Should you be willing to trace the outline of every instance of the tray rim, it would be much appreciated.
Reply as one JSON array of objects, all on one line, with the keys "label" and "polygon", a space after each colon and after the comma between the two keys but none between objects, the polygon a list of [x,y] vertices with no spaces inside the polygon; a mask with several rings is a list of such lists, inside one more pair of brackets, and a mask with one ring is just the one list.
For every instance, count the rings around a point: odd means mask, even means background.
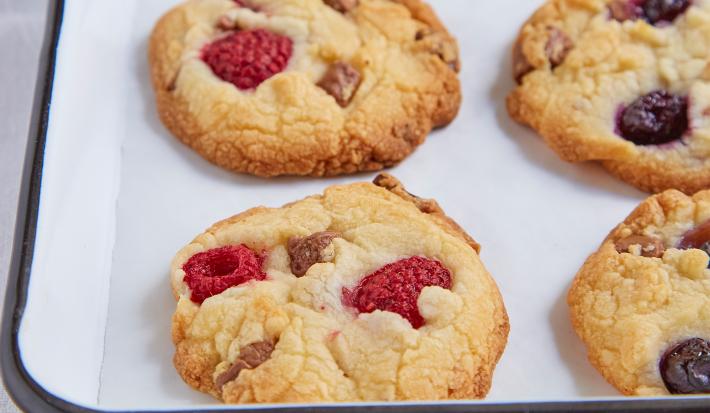
[{"label": "tray rim", "polygon": [[[6,391],[18,407],[26,411],[56,413],[62,412],[87,413],[115,412],[118,410],[99,410],[79,405],[62,399],[50,393],[32,378],[21,361],[18,334],[26,304],[36,235],[45,146],[51,105],[57,52],[63,21],[65,0],[53,0],[48,3],[47,22],[40,57],[27,145],[20,187],[15,231],[8,275],[0,336],[0,350],[1,372]],[[324,413],[338,412],[368,413],[405,411],[409,413],[422,413],[436,411],[447,413],[490,412],[592,412],[596,411],[613,412],[669,412],[673,411],[706,412],[710,410],[710,397],[678,397],[666,399],[639,399],[579,401],[495,403],[459,402],[415,404],[377,404],[373,403],[350,405],[305,405],[274,407],[259,407],[255,405],[232,411],[252,413],[301,412]],[[198,410],[202,412],[222,412],[232,410],[228,406]],[[159,410],[165,412],[196,411],[188,406],[180,410]]]}]

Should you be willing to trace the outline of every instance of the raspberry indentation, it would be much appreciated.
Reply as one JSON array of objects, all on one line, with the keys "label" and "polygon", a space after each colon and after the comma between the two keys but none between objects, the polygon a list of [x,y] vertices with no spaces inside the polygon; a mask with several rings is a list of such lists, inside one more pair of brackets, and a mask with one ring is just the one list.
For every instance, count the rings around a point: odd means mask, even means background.
[{"label": "raspberry indentation", "polygon": [[624,138],[638,145],[660,145],[681,139],[688,129],[689,125],[688,116],[688,103],[687,98],[672,94],[666,91],[654,91],[637,99],[629,106],[621,110],[617,122],[618,133]]},{"label": "raspberry indentation", "polygon": [[286,67],[293,51],[293,43],[290,38],[262,29],[237,31],[206,46],[203,52],[203,59],[220,79],[231,83],[240,89],[247,90],[255,88],[265,80],[283,71]]},{"label": "raspberry indentation", "polygon": [[673,347],[662,356],[660,363],[660,370],[663,381],[669,392],[673,394],[691,394],[710,393],[710,343],[706,340],[699,338],[693,338],[682,342]]},{"label": "raspberry indentation", "polygon": [[423,288],[431,286],[437,286],[447,289],[451,288],[451,273],[438,261],[420,257],[411,257],[384,266],[366,277],[353,290],[343,289],[343,302],[347,306],[356,308],[360,313],[370,313],[376,310],[387,311],[397,313],[410,322],[413,328],[417,329],[424,325],[425,321],[418,310],[417,301]]},{"label": "raspberry indentation", "polygon": [[266,273],[261,269],[266,258],[243,245],[237,246],[227,246],[198,253],[191,257],[182,267],[186,274],[183,279],[191,291],[191,300],[200,305],[205,299],[221,293],[229,288],[240,285],[252,280],[262,280],[266,279]]}]

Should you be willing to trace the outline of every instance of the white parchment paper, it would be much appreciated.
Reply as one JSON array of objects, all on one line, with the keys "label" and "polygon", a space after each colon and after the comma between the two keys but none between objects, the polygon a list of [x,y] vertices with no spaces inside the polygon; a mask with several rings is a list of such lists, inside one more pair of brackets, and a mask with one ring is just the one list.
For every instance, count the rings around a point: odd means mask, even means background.
[{"label": "white parchment paper", "polygon": [[[597,164],[573,165],[560,161],[534,133],[511,122],[505,110],[505,95],[512,89],[509,50],[520,25],[542,1],[510,0],[431,0],[436,10],[460,43],[463,67],[461,74],[464,99],[459,116],[449,127],[436,131],[410,158],[391,171],[416,195],[435,198],[483,247],[481,257],[501,288],[510,317],[511,332],[507,348],[496,372],[488,401],[546,401],[618,396],[588,364],[581,342],[575,337],[568,320],[566,291],[577,269],[607,234],[645,195],[609,176]],[[106,127],[97,122],[86,122],[86,128],[73,131],[86,140],[105,139],[117,159],[116,165],[79,170],[76,175],[95,174],[108,180],[116,173],[116,201],[99,220],[114,225],[110,271],[95,275],[106,282],[108,306],[104,337],[97,398],[93,402],[105,408],[192,408],[215,401],[185,386],[172,366],[173,346],[170,339],[170,318],[175,306],[168,282],[169,263],[174,253],[213,222],[258,205],[277,206],[322,191],[327,185],[373,179],[374,173],[333,179],[261,179],[222,171],[201,159],[171,136],[157,119],[146,61],[147,38],[156,19],[178,1],[170,0],[126,0],[121,2],[68,0],[60,54],[71,47],[84,53],[64,62],[61,83],[56,91],[63,105],[77,105],[63,111],[87,109],[79,115],[91,120],[96,107],[117,118],[116,127]],[[103,98],[90,102],[71,100],[77,89],[98,90]],[[35,371],[45,382],[54,380],[43,363],[34,363]],[[87,242],[102,238],[102,225],[95,225],[95,232],[87,231]],[[87,64],[92,71],[111,70],[101,76],[86,76]],[[72,395],[72,390],[53,382],[46,385]],[[79,222],[84,217],[69,214],[61,219]],[[40,230],[48,230],[55,222],[48,217]],[[56,130],[56,139],[65,139],[64,130]]]}]

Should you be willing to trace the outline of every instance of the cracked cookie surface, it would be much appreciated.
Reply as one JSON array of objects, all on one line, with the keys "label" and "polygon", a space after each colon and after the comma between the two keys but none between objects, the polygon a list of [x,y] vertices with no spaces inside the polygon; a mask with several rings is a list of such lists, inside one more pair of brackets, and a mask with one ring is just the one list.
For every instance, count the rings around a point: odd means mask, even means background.
[{"label": "cracked cookie surface", "polygon": [[[172,334],[176,349],[174,365],[188,385],[230,403],[281,402],[431,400],[483,398],[489,390],[495,366],[506,344],[509,327],[507,315],[498,288],[478,257],[479,245],[444,213],[435,201],[418,198],[406,192],[399,182],[389,175],[380,175],[377,185],[365,183],[330,187],[324,193],[275,209],[259,207],[215,224],[177,254],[171,266],[171,285],[178,303],[173,317]],[[206,262],[207,253],[218,258],[199,268],[228,278],[232,272],[266,273],[266,278],[254,277],[205,299],[200,305],[185,280],[187,262]],[[385,277],[387,291],[381,295],[372,279]],[[253,268],[251,263],[263,256],[263,268]],[[230,251],[229,245],[237,258],[228,260],[222,255]],[[351,303],[356,290],[359,306]],[[302,255],[294,269],[291,261]],[[385,302],[393,293],[395,301]]]},{"label": "cracked cookie surface", "polygon": [[670,190],[647,199],[621,224],[612,231],[596,253],[590,256],[577,275],[568,296],[572,322],[576,331],[586,345],[590,361],[612,385],[625,395],[653,395],[710,393],[710,344],[710,271],[708,267],[708,253],[710,245],[710,191],[702,191],[690,197],[676,190]]},{"label": "cracked cookie surface", "polygon": [[615,176],[645,191],[658,192],[668,189],[678,189],[689,194],[710,187],[710,39],[710,1],[598,0],[549,0],[524,24],[513,49],[513,71],[519,85],[508,97],[507,108],[513,119],[536,130],[562,159],[573,162],[598,161]]},{"label": "cracked cookie surface", "polygon": [[365,0],[353,1],[291,0],[190,0],[176,7],[160,19],[152,33],[149,48],[151,73],[160,119],[174,135],[206,159],[226,169],[262,176],[293,175],[325,176],[383,169],[400,162],[422,143],[432,128],[448,124],[456,115],[461,101],[457,44],[428,5],[419,0]]}]

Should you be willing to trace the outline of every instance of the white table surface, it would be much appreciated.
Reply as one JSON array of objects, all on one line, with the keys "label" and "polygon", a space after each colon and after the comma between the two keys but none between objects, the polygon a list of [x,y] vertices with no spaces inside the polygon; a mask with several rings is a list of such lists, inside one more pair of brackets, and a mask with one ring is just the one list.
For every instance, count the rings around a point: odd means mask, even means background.
[{"label": "white table surface", "polygon": [[[38,60],[44,32],[48,0],[0,0],[0,89],[0,292],[0,304],[4,299],[4,293],[14,234],[19,188],[27,138],[37,72]],[[0,412],[18,412],[16,408],[5,393],[4,388],[0,388]]]}]

